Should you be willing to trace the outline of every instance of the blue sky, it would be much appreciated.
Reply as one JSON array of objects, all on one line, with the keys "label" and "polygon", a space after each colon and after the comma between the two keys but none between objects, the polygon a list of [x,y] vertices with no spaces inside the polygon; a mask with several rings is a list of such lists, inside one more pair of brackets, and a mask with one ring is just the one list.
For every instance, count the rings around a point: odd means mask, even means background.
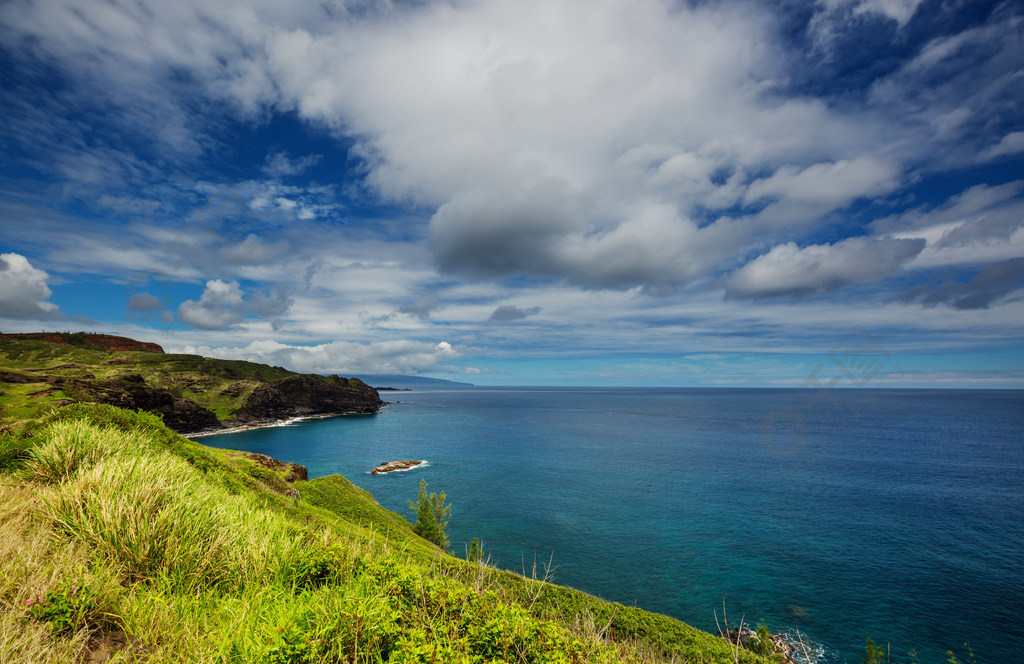
[{"label": "blue sky", "polygon": [[0,5],[0,256],[0,331],[91,330],[155,341],[169,350],[262,361],[303,371],[418,374],[486,384],[746,386],[1024,387],[1024,11],[1013,1],[841,0],[759,2],[639,0],[258,2],[11,0]]}]

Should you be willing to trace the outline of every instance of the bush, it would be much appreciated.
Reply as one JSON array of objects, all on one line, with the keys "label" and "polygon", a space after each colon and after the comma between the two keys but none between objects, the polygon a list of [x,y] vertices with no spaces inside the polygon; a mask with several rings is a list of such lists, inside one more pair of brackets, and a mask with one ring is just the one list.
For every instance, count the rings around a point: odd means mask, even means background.
[{"label": "bush", "polygon": [[469,544],[467,550],[466,560],[473,563],[482,562],[484,558],[484,551],[483,546],[479,539],[475,537]]},{"label": "bush", "polygon": [[763,620],[762,620],[750,642],[750,649],[756,654],[762,657],[767,657],[774,654],[775,646],[771,634]]},{"label": "bush", "polygon": [[427,480],[421,480],[419,490],[417,503],[409,502],[410,509],[417,511],[417,520],[413,530],[422,537],[434,543],[441,548],[447,550],[449,546],[449,541],[445,531],[450,519],[450,505],[445,505],[446,496],[444,492],[427,494]]},{"label": "bush", "polygon": [[883,664],[887,659],[885,649],[875,643],[871,638],[867,638],[866,641],[865,651],[862,655],[862,660],[863,664]]},{"label": "bush", "polygon": [[45,596],[36,595],[28,600],[27,609],[30,617],[35,620],[47,623],[52,634],[59,635],[67,634],[78,630],[95,620],[97,605],[95,600],[96,594],[87,586],[74,585],[59,588],[47,592]]}]

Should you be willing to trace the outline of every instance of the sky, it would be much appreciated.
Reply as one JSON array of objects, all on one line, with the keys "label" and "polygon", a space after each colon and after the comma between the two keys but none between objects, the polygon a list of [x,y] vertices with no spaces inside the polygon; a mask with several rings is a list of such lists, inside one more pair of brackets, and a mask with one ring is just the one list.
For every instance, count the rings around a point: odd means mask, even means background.
[{"label": "sky", "polygon": [[1024,7],[1016,2],[965,0],[674,1],[670,0],[365,0],[286,3],[266,0],[5,0],[0,15],[0,331],[87,330],[160,343],[166,350],[264,362],[307,373],[424,375],[485,385],[1024,388]]}]

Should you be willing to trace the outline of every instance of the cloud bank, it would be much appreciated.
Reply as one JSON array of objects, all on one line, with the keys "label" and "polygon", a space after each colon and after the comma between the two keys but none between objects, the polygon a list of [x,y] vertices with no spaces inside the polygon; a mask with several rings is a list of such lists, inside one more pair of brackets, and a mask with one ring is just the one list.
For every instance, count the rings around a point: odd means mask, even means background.
[{"label": "cloud bank", "polygon": [[[973,161],[985,145],[991,158],[1019,150],[1020,134],[967,108],[998,114],[1022,87],[1008,46],[1019,17],[1008,11],[994,12],[988,23],[926,43],[917,56],[851,98],[795,92],[789,85],[795,60],[779,31],[778,16],[753,3],[679,5],[661,0],[615,0],[590,6],[571,0],[442,2],[293,7],[234,2],[128,3],[58,0],[8,2],[0,16],[13,35],[33,45],[33,54],[58,65],[74,84],[103,94],[94,101],[133,125],[162,128],[155,139],[186,155],[202,146],[205,125],[189,110],[198,102],[225,104],[242,118],[289,113],[352,142],[364,184],[387,201],[433,209],[427,232],[439,268],[452,274],[496,278],[520,275],[562,279],[585,288],[673,290],[723,269],[766,235],[799,234],[859,200],[891,193],[938,148],[950,160]],[[851,29],[851,21],[872,18],[903,28],[918,14],[919,0],[830,0],[816,4],[811,26]],[[246,200],[253,211],[286,219],[314,219],[329,212],[321,205],[269,184]],[[269,153],[261,171],[272,178],[295,177],[319,163],[321,157]],[[228,261],[258,261],[287,248],[250,238],[222,252]],[[192,87],[182,88],[180,72],[186,72]]]}]

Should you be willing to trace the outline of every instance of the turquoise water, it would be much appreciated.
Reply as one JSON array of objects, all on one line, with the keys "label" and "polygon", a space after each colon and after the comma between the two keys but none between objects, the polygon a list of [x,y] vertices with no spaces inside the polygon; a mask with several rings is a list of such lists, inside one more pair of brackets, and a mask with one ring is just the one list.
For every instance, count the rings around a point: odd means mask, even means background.
[{"label": "turquoise water", "polygon": [[[969,642],[980,664],[1016,664],[1024,655],[1024,391],[572,389],[480,388],[384,393],[386,399],[399,400],[379,415],[314,421],[203,439],[203,443],[259,452],[308,466],[312,477],[339,472],[372,493],[383,506],[413,518],[406,501],[415,497],[420,479],[427,479],[431,491],[445,491],[452,506],[452,550],[464,552],[464,542],[479,536],[496,565],[520,571],[553,556],[554,580],[609,599],[670,615],[712,631],[724,597],[731,621],[765,619],[772,631],[800,632],[815,642],[818,662],[858,664],[865,637],[892,645],[894,655],[916,649],[923,662],[946,662],[944,652]],[[384,460],[427,459],[428,465],[407,472],[372,477],[366,472]]]}]

